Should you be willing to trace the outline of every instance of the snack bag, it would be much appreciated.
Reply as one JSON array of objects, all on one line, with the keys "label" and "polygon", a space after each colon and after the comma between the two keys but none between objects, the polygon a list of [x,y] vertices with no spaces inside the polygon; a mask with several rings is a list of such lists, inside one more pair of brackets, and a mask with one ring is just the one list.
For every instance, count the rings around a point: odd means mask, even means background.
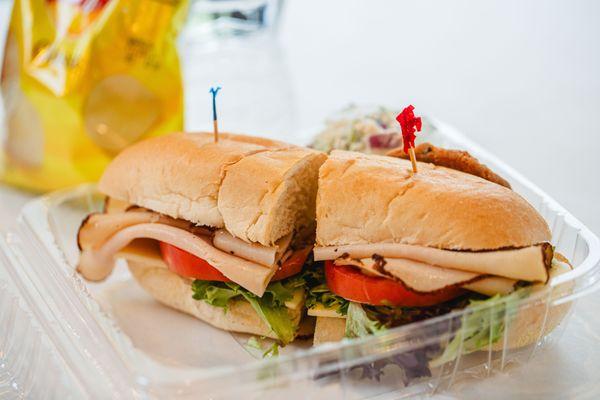
[{"label": "snack bag", "polygon": [[183,94],[181,73],[175,40],[187,12],[187,0],[15,0],[6,45],[0,85],[4,112],[0,129],[0,179],[10,184],[37,191],[44,191],[98,179],[105,166],[115,154],[134,141],[183,129]]}]

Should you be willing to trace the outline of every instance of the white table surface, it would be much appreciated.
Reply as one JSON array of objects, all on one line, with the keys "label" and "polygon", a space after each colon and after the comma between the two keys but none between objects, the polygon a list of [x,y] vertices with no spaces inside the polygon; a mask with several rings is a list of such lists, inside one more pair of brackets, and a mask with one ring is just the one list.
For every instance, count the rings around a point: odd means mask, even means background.
[{"label": "white table surface", "polygon": [[[337,0],[333,1],[297,0],[287,3],[283,15],[280,36],[281,47],[290,76],[296,108],[296,128],[316,125],[329,113],[350,102],[403,105],[410,103],[459,128],[523,173],[562,204],[596,233],[600,233],[600,185],[597,156],[600,146],[600,1],[586,1],[428,1]],[[579,302],[560,344],[553,349],[541,353],[527,366],[439,396],[443,398],[489,398],[592,399],[600,396],[600,297],[597,293]],[[0,185],[0,229],[11,228],[20,208],[32,195]],[[0,0],[0,17],[6,16],[7,2]],[[2,40],[7,20],[2,17],[0,24]]]}]

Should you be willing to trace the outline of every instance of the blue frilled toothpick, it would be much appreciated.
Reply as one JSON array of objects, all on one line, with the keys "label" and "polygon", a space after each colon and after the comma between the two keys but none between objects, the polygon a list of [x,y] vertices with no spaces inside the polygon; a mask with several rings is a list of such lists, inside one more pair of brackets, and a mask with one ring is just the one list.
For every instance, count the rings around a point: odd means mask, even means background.
[{"label": "blue frilled toothpick", "polygon": [[219,91],[222,88],[219,86],[215,87],[217,88],[211,87],[209,91],[212,95],[213,118],[214,142],[218,142],[218,132],[219,134],[218,127],[217,111],[216,106],[216,96]]}]

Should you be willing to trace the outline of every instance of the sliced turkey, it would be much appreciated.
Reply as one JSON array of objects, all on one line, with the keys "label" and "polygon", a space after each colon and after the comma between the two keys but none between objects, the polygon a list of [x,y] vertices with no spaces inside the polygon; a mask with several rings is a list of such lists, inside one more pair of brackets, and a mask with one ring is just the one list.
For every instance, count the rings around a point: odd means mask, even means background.
[{"label": "sliced turkey", "polygon": [[240,258],[222,251],[214,247],[208,237],[199,236],[180,228],[158,223],[141,223],[120,229],[100,246],[96,248],[82,248],[78,270],[84,278],[94,281],[103,280],[112,272],[115,254],[136,239],[152,239],[171,244],[206,261],[228,278],[255,294],[261,297],[277,268],[276,264],[268,267]]},{"label": "sliced turkey", "polygon": [[288,249],[292,235],[290,234],[278,241],[275,247],[268,247],[255,243],[250,243],[235,237],[222,228],[214,233],[213,244],[215,247],[231,254],[236,255],[245,259],[259,263],[266,266],[270,266],[280,261],[282,257]]},{"label": "sliced turkey", "polygon": [[549,242],[522,248],[485,251],[465,251],[447,250],[422,246],[390,243],[379,243],[377,244],[364,244],[324,247],[314,247],[314,254],[315,260],[333,260],[343,255],[356,259],[370,258],[374,255],[386,258],[408,259],[435,266],[486,275],[490,275],[533,282],[546,282],[548,278],[548,269],[552,260],[553,250]]},{"label": "sliced turkey", "polygon": [[269,267],[279,261],[283,261],[286,255],[291,254],[288,250],[291,241],[292,235],[288,235],[278,241],[275,247],[267,247],[259,244],[246,242],[233,236],[224,230],[219,230],[213,233],[209,228],[197,226],[190,222],[165,216],[161,214],[141,208],[137,208],[126,212],[113,210],[113,212],[92,214],[83,222],[78,233],[78,244],[81,249],[87,249],[99,246],[120,230],[126,227],[142,223],[157,223],[172,226],[189,231],[197,235],[206,236],[213,236],[213,246],[231,254]]},{"label": "sliced turkey", "polygon": [[407,259],[380,258],[370,259],[353,259],[349,257],[340,257],[333,262],[337,265],[350,265],[360,268],[365,274],[400,281],[407,287],[419,293],[429,293],[452,287],[460,287],[488,295],[511,293],[514,288],[516,281],[510,279],[490,276],[469,272],[439,267]]},{"label": "sliced turkey", "polygon": [[134,211],[105,214],[90,214],[82,223],[79,230],[77,238],[79,248],[83,250],[97,247],[101,245],[117,232],[127,227],[143,223],[158,223],[175,227],[191,231],[195,234],[202,235],[211,235],[210,231],[204,228],[195,226],[191,223],[183,220],[174,219],[151,211],[145,211]]}]

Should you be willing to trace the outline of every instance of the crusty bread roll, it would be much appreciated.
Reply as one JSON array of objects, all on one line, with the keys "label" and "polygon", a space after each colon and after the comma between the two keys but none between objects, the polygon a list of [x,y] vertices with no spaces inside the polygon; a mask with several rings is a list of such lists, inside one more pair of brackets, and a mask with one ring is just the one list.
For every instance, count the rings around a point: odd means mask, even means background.
[{"label": "crusty bread roll", "polygon": [[[244,300],[230,300],[227,311],[220,307],[213,306],[205,302],[193,299],[191,286],[192,280],[180,276],[163,267],[142,262],[128,260],[128,266],[133,276],[143,289],[160,302],[168,306],[193,316],[217,328],[228,331],[245,333],[277,339],[276,335],[260,317],[248,302]],[[287,309],[294,321],[299,324],[302,312],[302,306],[295,310]]]},{"label": "crusty bread roll", "polygon": [[316,346],[324,343],[341,341],[345,335],[346,318],[316,317],[316,321],[315,326],[313,340],[313,345]]},{"label": "crusty bread roll", "polygon": [[314,233],[315,219],[315,204],[319,168],[324,161],[327,155],[298,147],[283,150],[260,152],[241,159],[236,163],[228,166],[218,194],[218,208],[224,220],[226,229],[235,236],[267,245],[288,234],[295,227],[311,227]]},{"label": "crusty bread roll", "polygon": [[410,161],[388,157],[335,150],[320,168],[317,201],[317,246],[324,246],[366,243],[393,242],[456,250],[488,250],[512,247],[523,247],[550,241],[551,234],[547,224],[535,209],[518,194],[504,187],[472,175],[426,163],[418,163],[418,173],[413,175]]},{"label": "crusty bread roll", "polygon": [[281,142],[249,136],[221,133],[218,142],[213,142],[213,133],[178,133],[142,141],[126,149],[109,164],[99,183],[99,190],[112,198],[151,209],[175,218],[180,218],[202,225],[220,228],[224,227],[241,239],[270,246],[276,241],[294,230],[314,223],[314,202],[318,169],[326,157],[324,153],[291,145]]}]

